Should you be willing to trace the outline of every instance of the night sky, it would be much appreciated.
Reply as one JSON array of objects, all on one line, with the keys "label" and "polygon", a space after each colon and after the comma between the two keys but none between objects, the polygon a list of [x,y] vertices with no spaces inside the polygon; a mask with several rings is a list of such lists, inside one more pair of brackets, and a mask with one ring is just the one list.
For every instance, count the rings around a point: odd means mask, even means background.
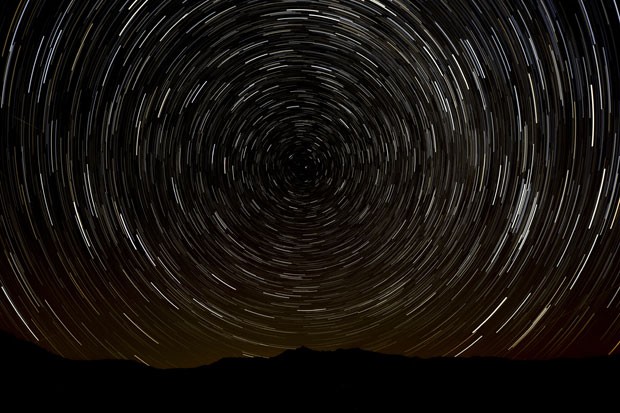
[{"label": "night sky", "polygon": [[352,347],[413,356],[494,356],[531,359],[617,354],[620,350],[620,14],[618,0],[310,1],[2,0],[0,12],[0,328],[69,358],[125,358],[160,367],[197,366],[228,356],[271,356],[302,345],[321,350]]}]

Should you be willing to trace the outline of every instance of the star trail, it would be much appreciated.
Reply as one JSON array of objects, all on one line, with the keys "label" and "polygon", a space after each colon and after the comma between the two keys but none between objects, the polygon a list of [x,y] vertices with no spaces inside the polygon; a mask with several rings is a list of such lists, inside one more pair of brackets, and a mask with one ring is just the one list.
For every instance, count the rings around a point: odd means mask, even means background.
[{"label": "star trail", "polygon": [[2,1],[0,21],[0,245],[0,328],[73,359],[125,358],[160,367],[196,366],[228,356],[270,356],[301,345],[323,350],[350,347],[417,356],[498,356],[518,359],[618,354],[620,343],[620,18],[618,0],[375,1],[321,0],[245,1],[117,0],[59,1]]}]

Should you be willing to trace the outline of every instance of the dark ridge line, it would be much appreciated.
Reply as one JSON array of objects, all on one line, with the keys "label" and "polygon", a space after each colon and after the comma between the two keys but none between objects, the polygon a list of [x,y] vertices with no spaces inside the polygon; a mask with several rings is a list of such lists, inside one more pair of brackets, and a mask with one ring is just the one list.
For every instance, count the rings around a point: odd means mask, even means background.
[{"label": "dark ridge line", "polygon": [[[449,357],[438,356],[425,358],[421,357],[377,352],[360,348],[340,348],[333,350],[317,350],[304,346],[293,349],[287,349],[272,357],[225,357],[208,364],[199,365],[192,367],[181,367],[163,368],[147,365],[131,359],[94,359],[90,360],[66,358],[27,340],[20,339],[9,333],[0,330],[0,360],[9,350],[18,353],[2,364],[19,364],[25,367],[33,365],[44,366],[51,363],[58,364],[70,364],[76,366],[81,364],[99,365],[109,367],[128,367],[142,369],[150,369],[156,371],[177,371],[200,370],[212,368],[219,370],[236,364],[238,369],[241,364],[256,365],[269,363],[273,364],[287,362],[294,364],[298,364],[308,360],[333,361],[341,363],[344,361],[363,360],[367,363],[372,362],[377,366],[377,362],[393,365],[397,363],[408,366],[414,364],[419,365],[427,363],[461,365],[475,363],[479,364],[526,365],[533,367],[553,364],[620,363],[620,354],[583,357],[563,357],[547,359],[517,359],[489,356]],[[23,355],[28,356],[21,359],[13,357]]]}]

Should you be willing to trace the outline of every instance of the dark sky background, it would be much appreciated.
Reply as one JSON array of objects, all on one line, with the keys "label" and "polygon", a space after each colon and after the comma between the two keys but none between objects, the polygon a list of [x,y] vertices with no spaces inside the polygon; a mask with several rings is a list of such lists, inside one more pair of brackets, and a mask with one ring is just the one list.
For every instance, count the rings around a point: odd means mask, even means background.
[{"label": "dark sky background", "polygon": [[127,358],[160,367],[196,366],[227,356],[271,356],[302,344],[319,350],[351,347],[424,357],[489,355],[513,358],[547,358],[614,354],[620,352],[620,40],[618,0],[582,1],[387,1],[175,1],[136,0],[76,1],[10,0],[0,5],[0,328],[70,358]]}]

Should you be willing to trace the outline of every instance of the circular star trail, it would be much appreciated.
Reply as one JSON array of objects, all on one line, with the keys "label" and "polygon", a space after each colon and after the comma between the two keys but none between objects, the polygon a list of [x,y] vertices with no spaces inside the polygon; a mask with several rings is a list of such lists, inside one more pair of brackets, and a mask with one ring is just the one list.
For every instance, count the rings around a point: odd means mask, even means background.
[{"label": "circular star trail", "polygon": [[161,367],[198,365],[226,356],[269,356],[300,344],[319,349],[350,347],[419,356],[493,355],[520,359],[614,354],[620,345],[620,55],[617,43],[620,15],[617,1],[296,1],[23,1],[3,2],[1,22],[0,175],[0,327],[72,358],[130,358]]}]

